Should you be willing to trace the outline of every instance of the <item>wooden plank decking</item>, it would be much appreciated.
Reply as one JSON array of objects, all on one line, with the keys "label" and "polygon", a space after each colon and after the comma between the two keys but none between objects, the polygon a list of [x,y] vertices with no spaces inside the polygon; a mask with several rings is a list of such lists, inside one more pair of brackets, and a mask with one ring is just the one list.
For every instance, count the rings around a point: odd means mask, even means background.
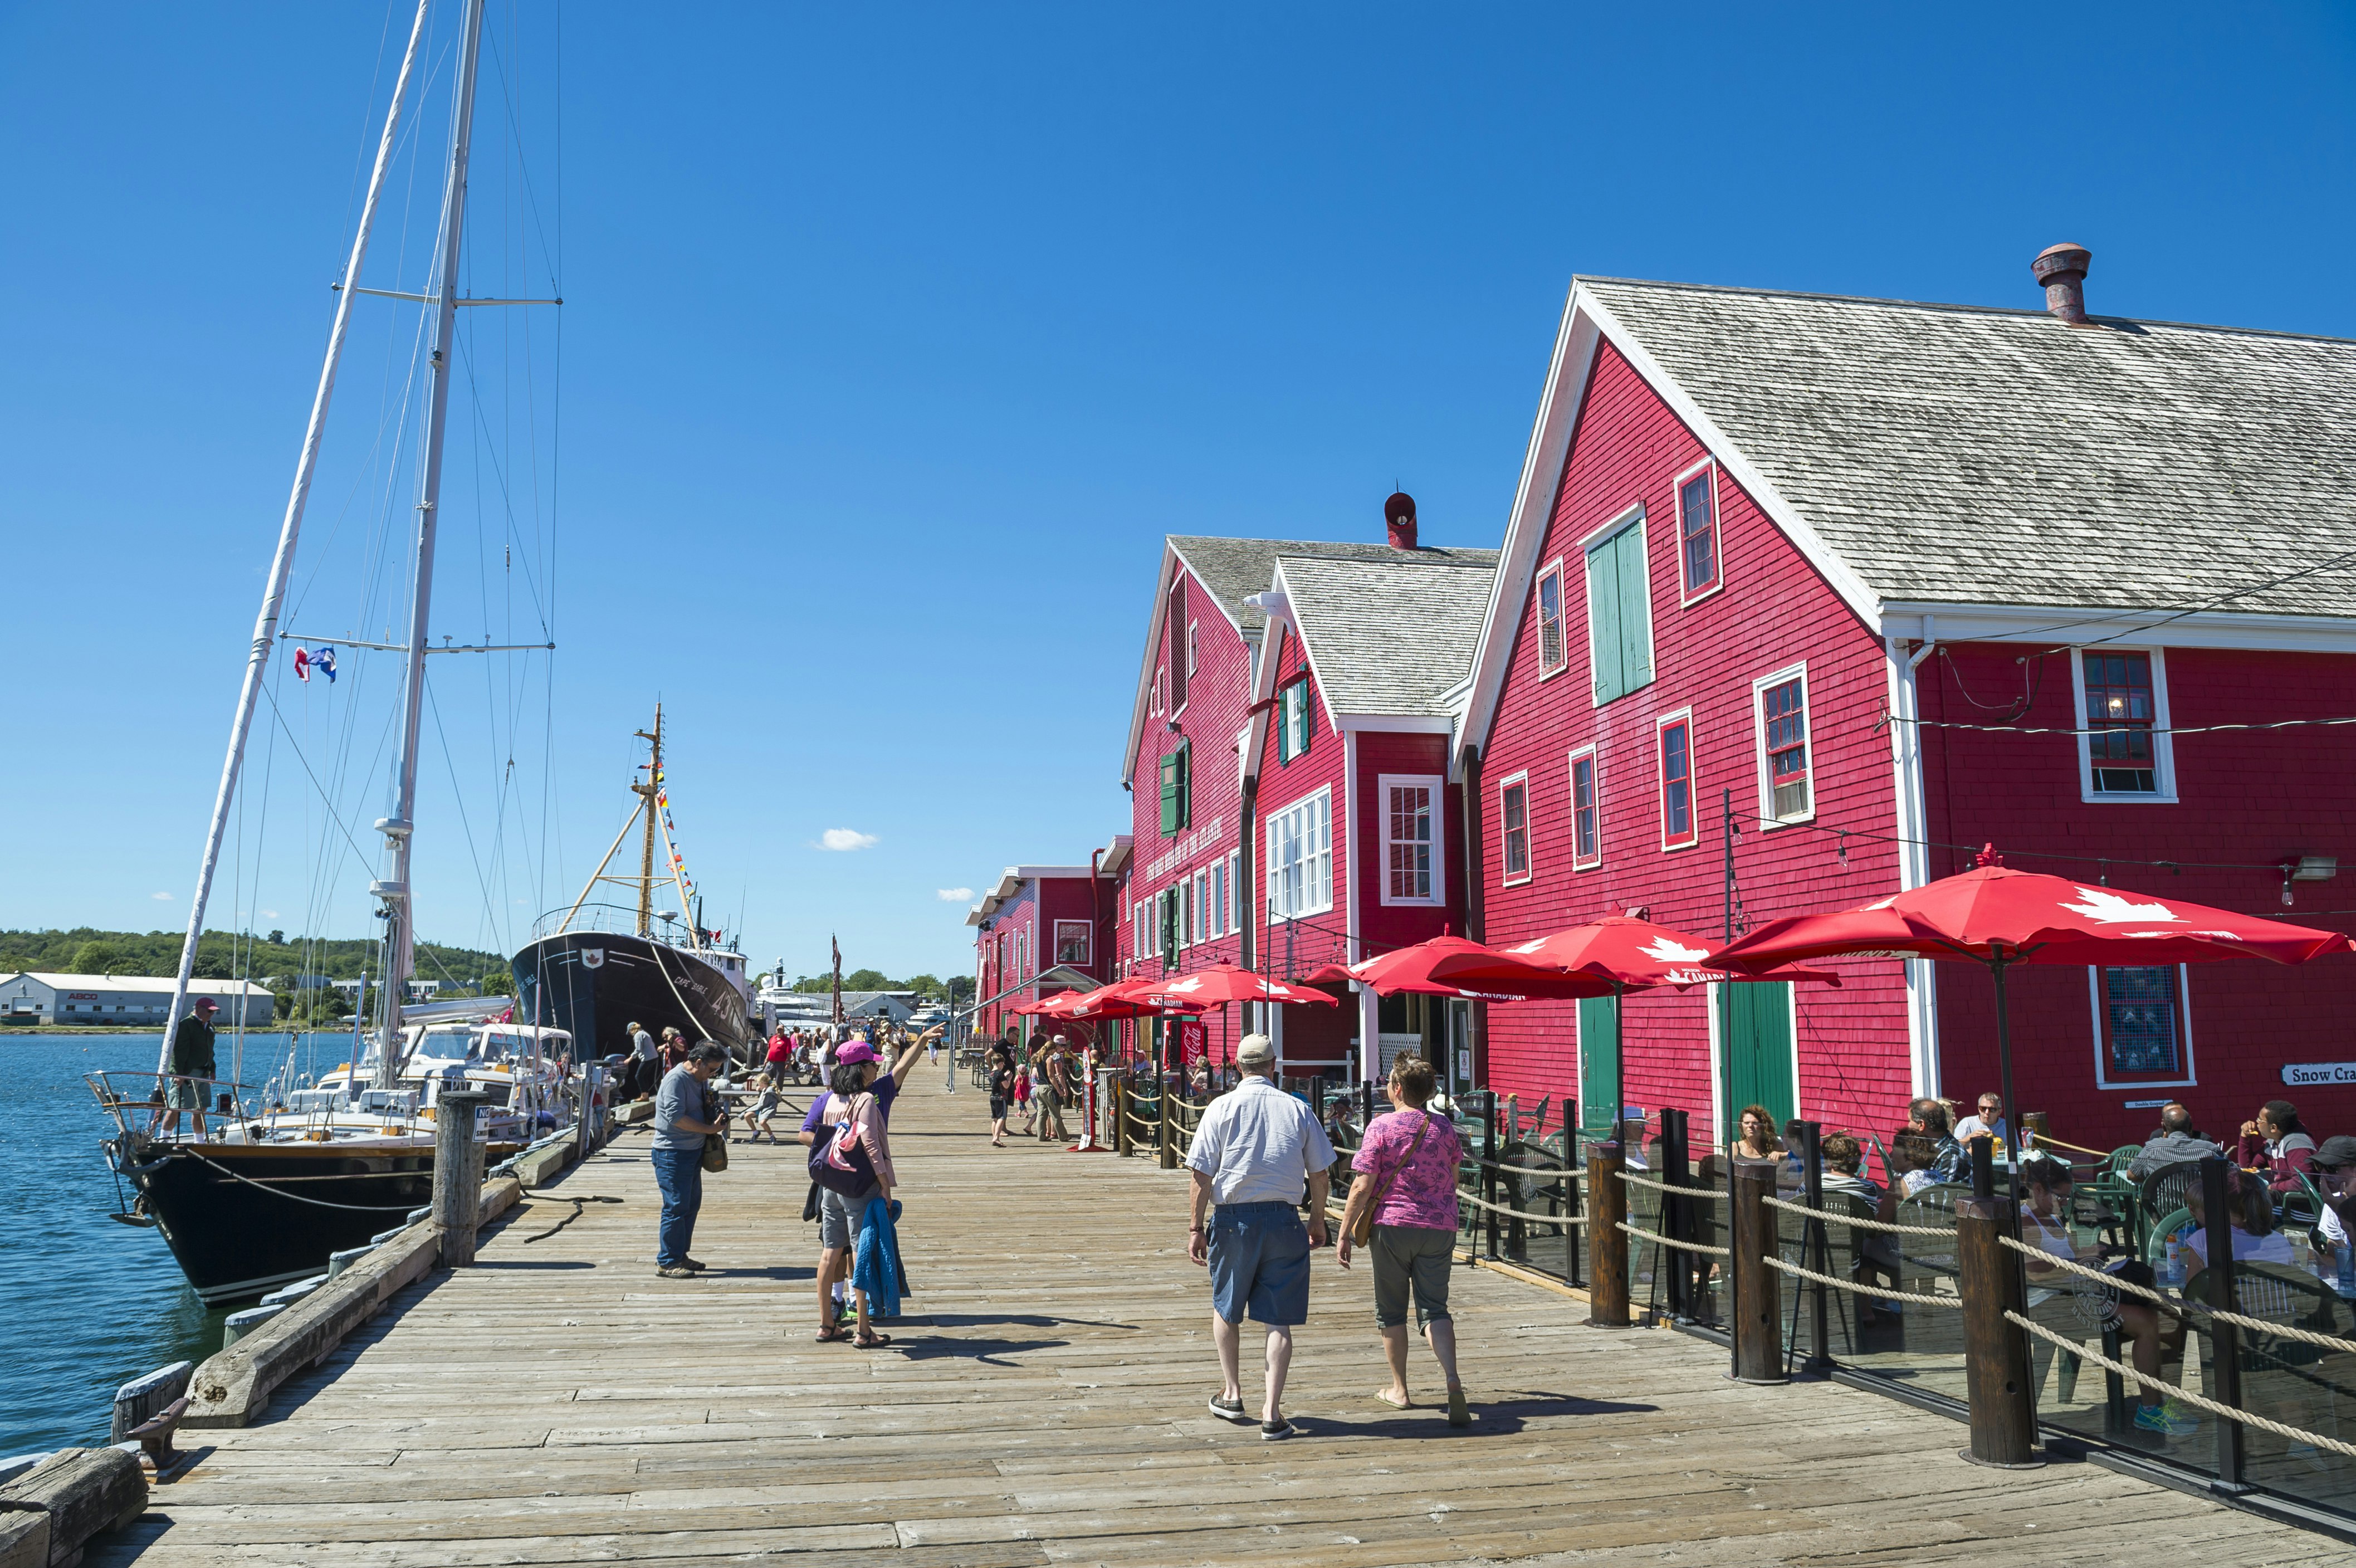
[{"label": "wooden plank decking", "polygon": [[2010,1475],[1960,1462],[1961,1426],[1870,1394],[1821,1382],[1761,1391],[1727,1382],[1722,1352],[1673,1332],[1583,1328],[1584,1305],[1482,1270],[1460,1270],[1453,1288],[1467,1379],[1482,1420],[1461,1434],[1430,1410],[1395,1413],[1370,1398],[1381,1380],[1367,1276],[1321,1263],[1286,1404],[1306,1434],[1277,1445],[1205,1413],[1215,1383],[1205,1277],[1184,1258],[1183,1177],[1137,1160],[986,1144],[984,1098],[921,1068],[894,1120],[915,1297],[887,1351],[812,1344],[815,1230],[798,1219],[806,1184],[798,1148],[735,1147],[730,1172],[710,1178],[694,1250],[713,1273],[691,1283],[653,1275],[655,1197],[642,1132],[630,1133],[486,1237],[478,1267],[417,1285],[320,1369],[286,1386],[263,1425],[199,1435],[209,1451],[90,1563],[388,1568],[780,1558],[802,1568],[840,1563],[1390,1565],[1530,1559],[1726,1564],[1803,1563],[2356,1563],[2335,1543],[2080,1463]]}]

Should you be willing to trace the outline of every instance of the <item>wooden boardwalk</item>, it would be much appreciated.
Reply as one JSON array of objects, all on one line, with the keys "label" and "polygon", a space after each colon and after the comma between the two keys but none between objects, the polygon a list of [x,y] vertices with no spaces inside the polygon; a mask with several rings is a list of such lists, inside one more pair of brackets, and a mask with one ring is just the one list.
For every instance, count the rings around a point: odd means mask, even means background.
[{"label": "wooden boardwalk", "polygon": [[643,1133],[630,1133],[486,1236],[479,1267],[418,1285],[319,1369],[283,1389],[263,1425],[189,1435],[210,1446],[135,1527],[91,1553],[91,1563],[381,1568],[781,1558],[797,1564],[1313,1564],[1327,1568],[1486,1561],[1954,1563],[2356,1563],[2337,1544],[2080,1463],[2012,1475],[1963,1464],[1961,1426],[1873,1395],[1822,1382],[1762,1391],[1727,1382],[1722,1352],[1675,1332],[1583,1328],[1584,1305],[1484,1270],[1460,1269],[1454,1288],[1466,1380],[1482,1419],[1459,1434],[1435,1410],[1394,1412],[1370,1397],[1382,1380],[1367,1274],[1320,1264],[1287,1406],[1305,1435],[1279,1445],[1205,1414],[1215,1382],[1205,1276],[1184,1258],[1184,1178],[1137,1160],[986,1144],[984,1098],[921,1067],[894,1120],[915,1298],[885,1351],[812,1343],[815,1229],[801,1222],[801,1151],[737,1145],[729,1172],[711,1178],[694,1250],[713,1270],[695,1283],[657,1279],[651,1262],[657,1201]]}]

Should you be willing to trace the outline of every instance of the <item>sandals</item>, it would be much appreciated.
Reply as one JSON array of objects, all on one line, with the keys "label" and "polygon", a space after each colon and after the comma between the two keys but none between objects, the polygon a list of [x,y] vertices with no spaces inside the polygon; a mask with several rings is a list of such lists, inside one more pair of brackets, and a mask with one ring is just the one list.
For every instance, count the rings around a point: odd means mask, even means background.
[{"label": "sandals", "polygon": [[851,1339],[854,1348],[864,1350],[886,1347],[892,1343],[892,1337],[887,1334],[872,1331],[863,1337],[854,1335]]},{"label": "sandals", "polygon": [[814,1336],[815,1342],[823,1344],[851,1338],[850,1332],[836,1325],[829,1325]]}]

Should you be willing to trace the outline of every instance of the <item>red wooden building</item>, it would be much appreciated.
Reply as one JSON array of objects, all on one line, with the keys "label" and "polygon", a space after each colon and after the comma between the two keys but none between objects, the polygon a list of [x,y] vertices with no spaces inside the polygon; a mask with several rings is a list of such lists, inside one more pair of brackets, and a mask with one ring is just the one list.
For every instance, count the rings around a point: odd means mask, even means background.
[{"label": "red wooden building", "polygon": [[[1366,955],[1365,940],[1413,940],[1462,920],[1462,863],[1449,846],[1447,692],[1463,683],[1496,553],[1419,545],[1411,501],[1397,496],[1381,544],[1173,536],[1165,541],[1123,768],[1133,799],[1135,854],[1123,904],[1123,958],[1133,972],[1181,972],[1224,961],[1294,977],[1325,962]],[[1288,1074],[1344,1073],[1376,1018],[1371,996],[1339,1008],[1276,1007],[1268,1020],[1214,1016],[1188,1033],[1218,1055],[1244,1027],[1265,1026],[1277,1039]],[[1397,785],[1425,861],[1414,893],[1393,900],[1363,871],[1387,854],[1376,808],[1388,778]]]},{"label": "red wooden building", "polygon": [[1130,847],[1129,835],[1120,835],[1081,865],[1009,865],[994,887],[969,912],[968,924],[975,928],[977,1004],[972,1027],[975,1034],[1001,1036],[1020,1019],[1009,1011],[1015,1004],[1041,999],[1060,991],[1104,983],[1117,975],[1111,954],[1119,893]]},{"label": "red wooden building", "polygon": [[[2356,728],[2207,729],[2356,715],[2356,342],[2083,315],[2083,252],[2039,258],[2050,309],[2016,311],[1587,278],[1571,287],[1475,658],[1455,770],[1474,801],[1476,936],[1502,945],[1627,908],[1714,939],[1771,916],[1845,907],[1961,869],[1984,842],[2020,867],[2345,929],[2355,899],[2327,875],[2356,811]],[[1841,990],[1751,984],[1627,999],[1623,1078],[1610,1053],[1612,1002],[1488,1007],[1479,1068],[1491,1086],[1532,1096],[1576,1091],[1591,1125],[1614,1103],[1681,1107],[1720,1126],[1743,1103],[1886,1133],[1913,1092],[1968,1099],[1996,1081],[1989,985],[1976,966],[1851,960]],[[2293,1099],[2319,1134],[2356,1126],[2356,1088],[2308,1087],[2297,1068],[2356,1059],[2342,1024],[2356,998],[2356,962],[2332,958],[2296,971],[2254,961],[2175,968],[2016,969],[2011,993],[2019,1097],[2063,1138],[2098,1147],[2145,1135],[2166,1098],[2184,1098],[2211,1133],[2229,1133],[2268,1097]]]}]

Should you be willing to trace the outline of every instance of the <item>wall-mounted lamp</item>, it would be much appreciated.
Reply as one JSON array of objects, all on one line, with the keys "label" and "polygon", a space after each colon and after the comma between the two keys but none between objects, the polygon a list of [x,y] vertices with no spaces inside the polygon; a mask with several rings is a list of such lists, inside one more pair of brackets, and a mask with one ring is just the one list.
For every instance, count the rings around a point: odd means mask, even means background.
[{"label": "wall-mounted lamp", "polygon": [[2294,882],[2321,882],[2335,879],[2337,872],[2337,856],[2303,855],[2294,860],[2286,860],[2281,866],[2284,875],[2281,897],[2284,906],[2288,907],[2294,903],[2292,886]]}]

